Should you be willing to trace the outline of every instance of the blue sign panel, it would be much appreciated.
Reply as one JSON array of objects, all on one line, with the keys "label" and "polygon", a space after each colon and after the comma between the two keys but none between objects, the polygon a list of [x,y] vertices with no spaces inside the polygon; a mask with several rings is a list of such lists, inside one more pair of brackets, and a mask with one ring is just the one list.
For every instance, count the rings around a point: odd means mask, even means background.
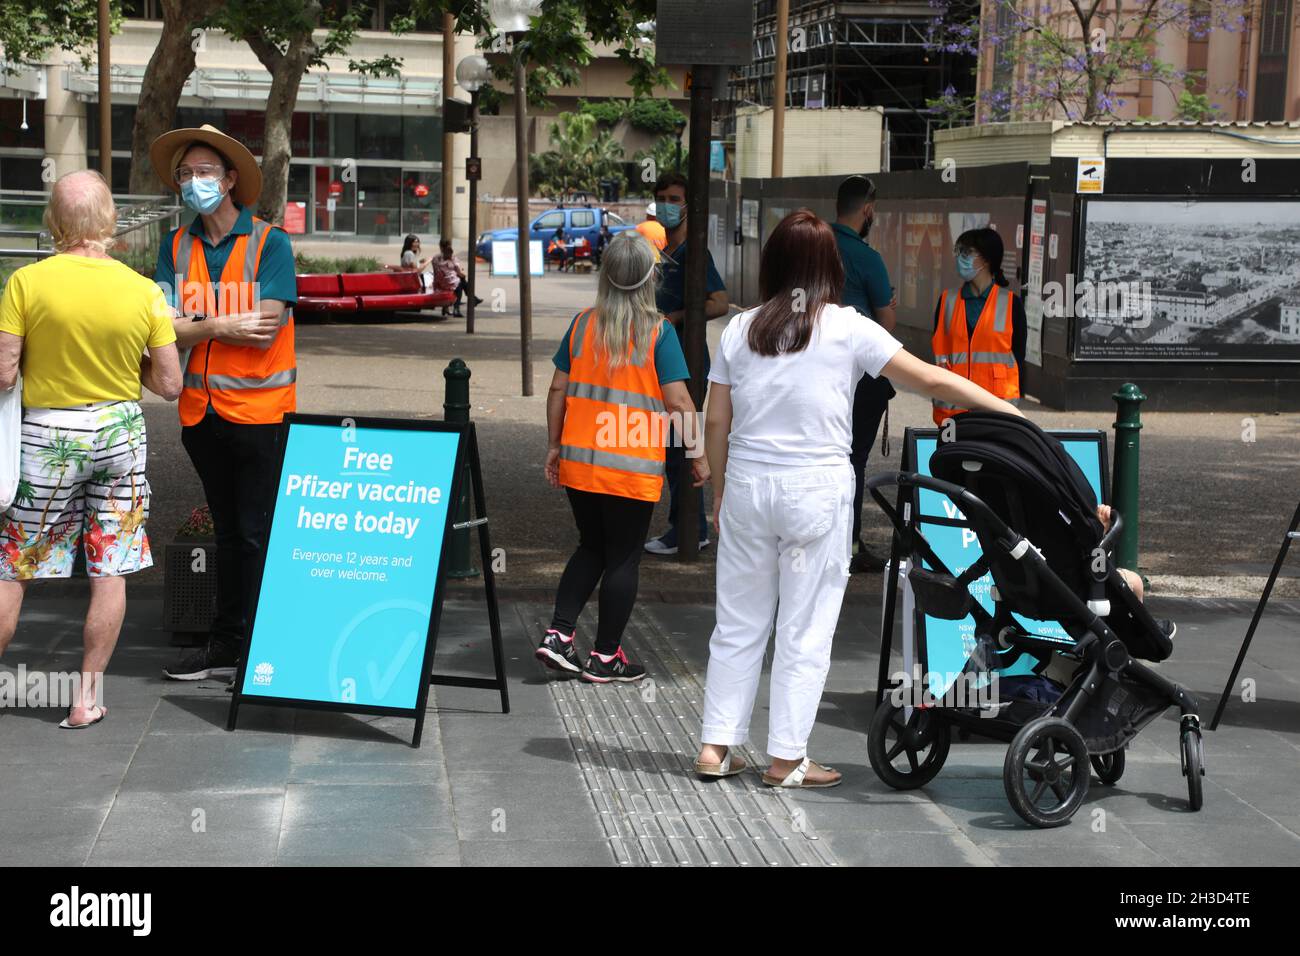
[{"label": "blue sign panel", "polygon": [[426,653],[436,613],[441,560],[463,436],[455,427],[393,422],[388,427],[291,419],[256,611],[239,690],[246,697],[330,705],[346,710],[374,708],[415,711],[429,677]]},{"label": "blue sign panel", "polygon": [[[952,686],[975,650],[975,621],[971,616],[955,621],[926,616],[917,609],[918,645],[922,652],[918,660],[927,677],[930,693],[939,699]],[[965,522],[965,516],[948,497],[928,489],[918,489],[917,506],[922,535],[953,575],[960,575],[983,555],[978,539],[969,527],[933,523],[935,518]],[[1105,434],[1094,430],[1057,430],[1048,432],[1060,442],[1079,465],[1100,502],[1105,500],[1104,472]],[[937,447],[938,430],[913,430],[915,472],[930,477],[930,460]],[[1013,615],[1025,631],[1043,638],[1074,644],[1058,622],[1037,620]],[[987,572],[968,587],[972,595],[990,614],[995,609],[990,590],[993,583],[992,573]],[[1023,656],[1016,664],[999,672],[1007,676],[1030,673],[1035,661]],[[1017,529],[1024,535],[1030,529]]]}]

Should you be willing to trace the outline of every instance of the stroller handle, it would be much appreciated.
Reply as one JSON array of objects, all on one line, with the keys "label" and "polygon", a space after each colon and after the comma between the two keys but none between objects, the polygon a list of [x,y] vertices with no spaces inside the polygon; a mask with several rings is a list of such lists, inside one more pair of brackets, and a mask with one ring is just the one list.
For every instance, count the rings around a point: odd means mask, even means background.
[{"label": "stroller handle", "polygon": [[959,504],[963,513],[969,515],[976,514],[1004,540],[1009,548],[1019,543],[1021,536],[1008,526],[979,498],[967,489],[956,484],[913,472],[906,471],[876,475],[866,481],[866,487],[887,515],[893,516],[893,509],[880,491],[884,487],[894,485],[904,488],[921,488],[936,492]]}]

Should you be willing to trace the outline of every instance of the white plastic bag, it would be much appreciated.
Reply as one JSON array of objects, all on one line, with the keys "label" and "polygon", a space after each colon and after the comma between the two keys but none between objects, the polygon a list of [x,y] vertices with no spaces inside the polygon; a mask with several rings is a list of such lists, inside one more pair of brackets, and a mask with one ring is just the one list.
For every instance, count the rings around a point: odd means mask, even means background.
[{"label": "white plastic bag", "polygon": [[0,509],[8,509],[12,504],[16,495],[21,473],[20,465],[23,409],[22,400],[22,376],[19,372],[14,388],[8,392],[0,392]]}]

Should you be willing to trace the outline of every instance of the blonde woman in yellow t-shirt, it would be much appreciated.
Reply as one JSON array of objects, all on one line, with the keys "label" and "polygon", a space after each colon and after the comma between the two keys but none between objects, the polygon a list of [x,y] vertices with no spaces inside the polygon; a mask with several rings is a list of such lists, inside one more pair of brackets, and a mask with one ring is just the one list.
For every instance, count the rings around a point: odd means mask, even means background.
[{"label": "blonde woman in yellow t-shirt", "polygon": [[151,495],[145,473],[147,451],[144,416],[138,403],[144,386],[171,402],[180,395],[182,381],[171,311],[159,286],[106,254],[116,226],[116,212],[107,183],[97,172],[84,171],[65,175],[56,183],[44,218],[58,254],[17,270],[6,284],[0,304],[0,389],[13,390],[21,366],[23,414],[20,481],[14,503],[0,518],[0,655],[14,635],[25,590],[33,579],[70,577],[76,548],[83,547],[91,583],[85,630],[81,680],[61,727],[80,730],[103,720],[102,679],[117,641],[125,611],[125,575],[153,565],[144,525]]}]

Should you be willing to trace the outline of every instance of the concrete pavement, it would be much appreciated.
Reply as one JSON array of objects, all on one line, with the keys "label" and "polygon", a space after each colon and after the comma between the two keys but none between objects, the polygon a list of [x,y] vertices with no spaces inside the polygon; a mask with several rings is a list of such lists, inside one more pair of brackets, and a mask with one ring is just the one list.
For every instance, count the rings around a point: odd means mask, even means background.
[{"label": "concrete pavement", "polygon": [[[1257,681],[1257,702],[1233,702],[1219,732],[1206,734],[1206,807],[1189,814],[1177,753],[1177,722],[1169,715],[1150,724],[1129,749],[1127,773],[1114,788],[1095,783],[1071,825],[1052,831],[1029,830],[1011,810],[1001,788],[1005,744],[955,741],[943,772],[925,789],[901,794],[884,787],[867,764],[865,728],[874,702],[879,606],[856,598],[842,614],[830,680],[809,751],[846,774],[838,789],[792,793],[765,789],[754,771],[724,782],[700,782],[689,769],[696,749],[711,606],[698,604],[643,603],[630,626],[626,647],[650,667],[650,681],[638,686],[600,687],[554,677],[530,656],[546,604],[512,600],[502,607],[513,713],[501,716],[493,691],[433,687],[421,749],[408,747],[411,721],[244,706],[236,732],[224,731],[229,697],[220,683],[176,684],[158,676],[174,650],[157,626],[157,603],[135,600],[106,684],[107,720],[75,734],[55,729],[62,712],[48,708],[0,709],[0,865],[804,865],[1300,865],[1300,606],[1279,603],[1261,628],[1242,674]],[[1178,652],[1161,670],[1193,690],[1208,718],[1250,610],[1240,603],[1154,600],[1153,611],[1179,620]],[[3,667],[67,671],[79,663],[79,601],[32,600]],[[437,672],[486,675],[491,668],[485,616],[472,590],[460,587],[448,603],[435,662]],[[759,762],[766,736],[766,679],[759,693],[748,755]],[[589,613],[578,640],[593,631]]]}]

